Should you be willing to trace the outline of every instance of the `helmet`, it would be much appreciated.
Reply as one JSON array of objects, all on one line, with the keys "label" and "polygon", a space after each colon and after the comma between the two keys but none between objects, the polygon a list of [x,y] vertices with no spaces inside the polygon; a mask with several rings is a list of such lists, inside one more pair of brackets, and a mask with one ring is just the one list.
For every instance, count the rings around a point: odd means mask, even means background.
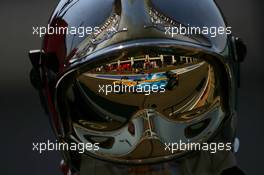
[{"label": "helmet", "polygon": [[[31,51],[29,56],[33,65],[31,76],[32,84],[39,90],[43,105],[50,116],[53,128],[60,142],[90,143],[98,149],[86,150],[84,156],[89,156],[103,160],[121,163],[134,164],[155,163],[183,157],[193,151],[180,150],[170,153],[174,143],[183,142],[189,143],[193,142],[200,143],[209,142],[216,139],[233,142],[235,130],[236,98],[236,91],[239,84],[239,63],[244,59],[246,51],[245,46],[241,40],[226,32],[212,36],[213,29],[223,28],[227,31],[228,27],[217,5],[211,0],[194,1],[190,0],[106,0],[62,0],[58,4],[49,21],[47,34],[45,34],[41,50]],[[72,151],[64,151],[64,158],[68,163],[78,167],[81,155]],[[198,30],[207,28],[207,32],[191,34],[185,34]],[[59,28],[65,31],[56,30]]]}]

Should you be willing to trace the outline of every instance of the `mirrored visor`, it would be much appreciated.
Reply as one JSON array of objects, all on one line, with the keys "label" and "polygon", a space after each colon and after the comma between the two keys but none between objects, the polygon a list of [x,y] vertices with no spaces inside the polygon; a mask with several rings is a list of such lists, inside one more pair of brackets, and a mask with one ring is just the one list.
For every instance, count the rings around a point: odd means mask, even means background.
[{"label": "mirrored visor", "polygon": [[65,93],[65,104],[72,122],[93,131],[104,132],[116,130],[127,124],[133,117],[137,117],[140,111],[149,110],[153,110],[164,118],[174,122],[187,122],[199,117],[214,106],[218,106],[222,108],[224,105],[224,91],[221,85],[222,78],[221,71],[214,59],[199,53],[192,53],[183,51],[165,52],[149,51],[145,51],[129,53],[125,52],[103,59],[88,66],[87,70],[82,70],[76,75]]}]

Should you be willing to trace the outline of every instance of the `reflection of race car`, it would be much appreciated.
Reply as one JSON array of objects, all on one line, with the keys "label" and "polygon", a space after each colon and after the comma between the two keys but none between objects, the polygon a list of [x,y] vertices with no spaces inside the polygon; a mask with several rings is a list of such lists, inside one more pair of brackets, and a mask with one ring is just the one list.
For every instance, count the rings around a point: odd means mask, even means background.
[{"label": "reflection of race car", "polygon": [[154,87],[158,89],[158,90],[163,89],[165,89],[166,85],[167,85],[168,79],[165,73],[153,73],[155,74],[151,74],[147,75],[146,79],[139,82],[138,81],[137,88],[142,88],[147,91],[152,89]]},{"label": "reflection of race car", "polygon": [[179,75],[176,73],[169,71],[161,73],[153,73],[141,78],[133,79],[128,79],[130,78],[126,76],[121,78],[121,80],[114,81],[113,84],[120,85],[128,86],[131,87],[136,86],[136,88],[143,88],[146,90],[148,90],[148,88],[152,88],[154,86],[158,87],[158,89],[163,88],[161,89],[165,88],[170,90],[174,88],[177,84],[178,86],[179,79]]},{"label": "reflection of race car", "polygon": [[169,71],[168,71],[165,73],[167,78],[168,78],[168,83],[167,81],[166,89],[171,90],[174,88],[174,87],[179,85],[179,75],[176,73]]},{"label": "reflection of race car", "polygon": [[130,86],[134,86],[138,84],[138,81],[134,80],[128,80],[130,79],[126,76],[124,77],[122,77],[121,80],[114,81],[113,84],[118,85]]}]

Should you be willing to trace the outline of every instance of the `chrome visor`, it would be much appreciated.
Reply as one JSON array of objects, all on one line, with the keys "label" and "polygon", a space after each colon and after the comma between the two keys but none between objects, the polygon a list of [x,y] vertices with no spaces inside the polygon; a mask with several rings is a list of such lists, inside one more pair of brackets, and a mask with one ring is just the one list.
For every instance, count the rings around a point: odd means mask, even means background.
[{"label": "chrome visor", "polygon": [[190,150],[180,151],[172,153],[166,149],[166,145],[172,143],[187,142],[185,143],[194,142],[199,143],[206,142],[216,132],[220,125],[226,114],[225,105],[225,92],[223,84],[223,74],[219,65],[214,57],[196,52],[191,52],[179,49],[171,51],[150,49],[147,49],[135,52],[122,52],[105,58],[99,59],[91,64],[83,67],[75,73],[73,77],[61,95],[63,98],[60,108],[69,119],[71,132],[76,141],[86,143],[99,143],[99,150],[86,152],[88,154],[103,159],[113,161],[118,161],[126,163],[140,163],[144,162],[149,163],[173,158],[184,154]]}]

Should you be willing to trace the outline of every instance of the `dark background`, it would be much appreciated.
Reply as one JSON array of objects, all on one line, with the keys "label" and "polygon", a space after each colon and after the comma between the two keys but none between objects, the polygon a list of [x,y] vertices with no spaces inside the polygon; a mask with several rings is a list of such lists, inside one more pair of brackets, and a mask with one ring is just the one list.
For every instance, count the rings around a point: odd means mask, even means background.
[{"label": "dark background", "polygon": [[[27,55],[28,49],[40,49],[40,38],[32,35],[32,26],[45,26],[50,15],[57,2],[56,0],[14,1],[1,0],[0,5],[0,52],[1,56],[0,61],[0,123],[1,125],[0,174],[7,175],[27,174],[32,175],[60,175],[58,167],[60,160],[60,154],[57,152],[51,152],[40,155],[32,151],[32,142],[47,141],[46,139],[55,140],[54,136],[50,127],[48,118],[44,114],[39,101],[37,92],[30,85],[28,76],[30,68],[30,64]],[[231,27],[234,35],[242,37],[247,44],[248,48],[248,55],[245,62],[242,65],[242,77],[241,88],[239,89],[238,134],[241,144],[237,157],[239,164],[246,173],[251,175],[258,174],[262,174],[264,146],[263,136],[264,132],[264,116],[262,112],[264,108],[263,98],[264,82],[264,68],[262,68],[264,61],[262,54],[264,50],[263,35],[263,9],[264,5],[263,0],[235,0],[231,1],[227,0],[217,0]]]}]

